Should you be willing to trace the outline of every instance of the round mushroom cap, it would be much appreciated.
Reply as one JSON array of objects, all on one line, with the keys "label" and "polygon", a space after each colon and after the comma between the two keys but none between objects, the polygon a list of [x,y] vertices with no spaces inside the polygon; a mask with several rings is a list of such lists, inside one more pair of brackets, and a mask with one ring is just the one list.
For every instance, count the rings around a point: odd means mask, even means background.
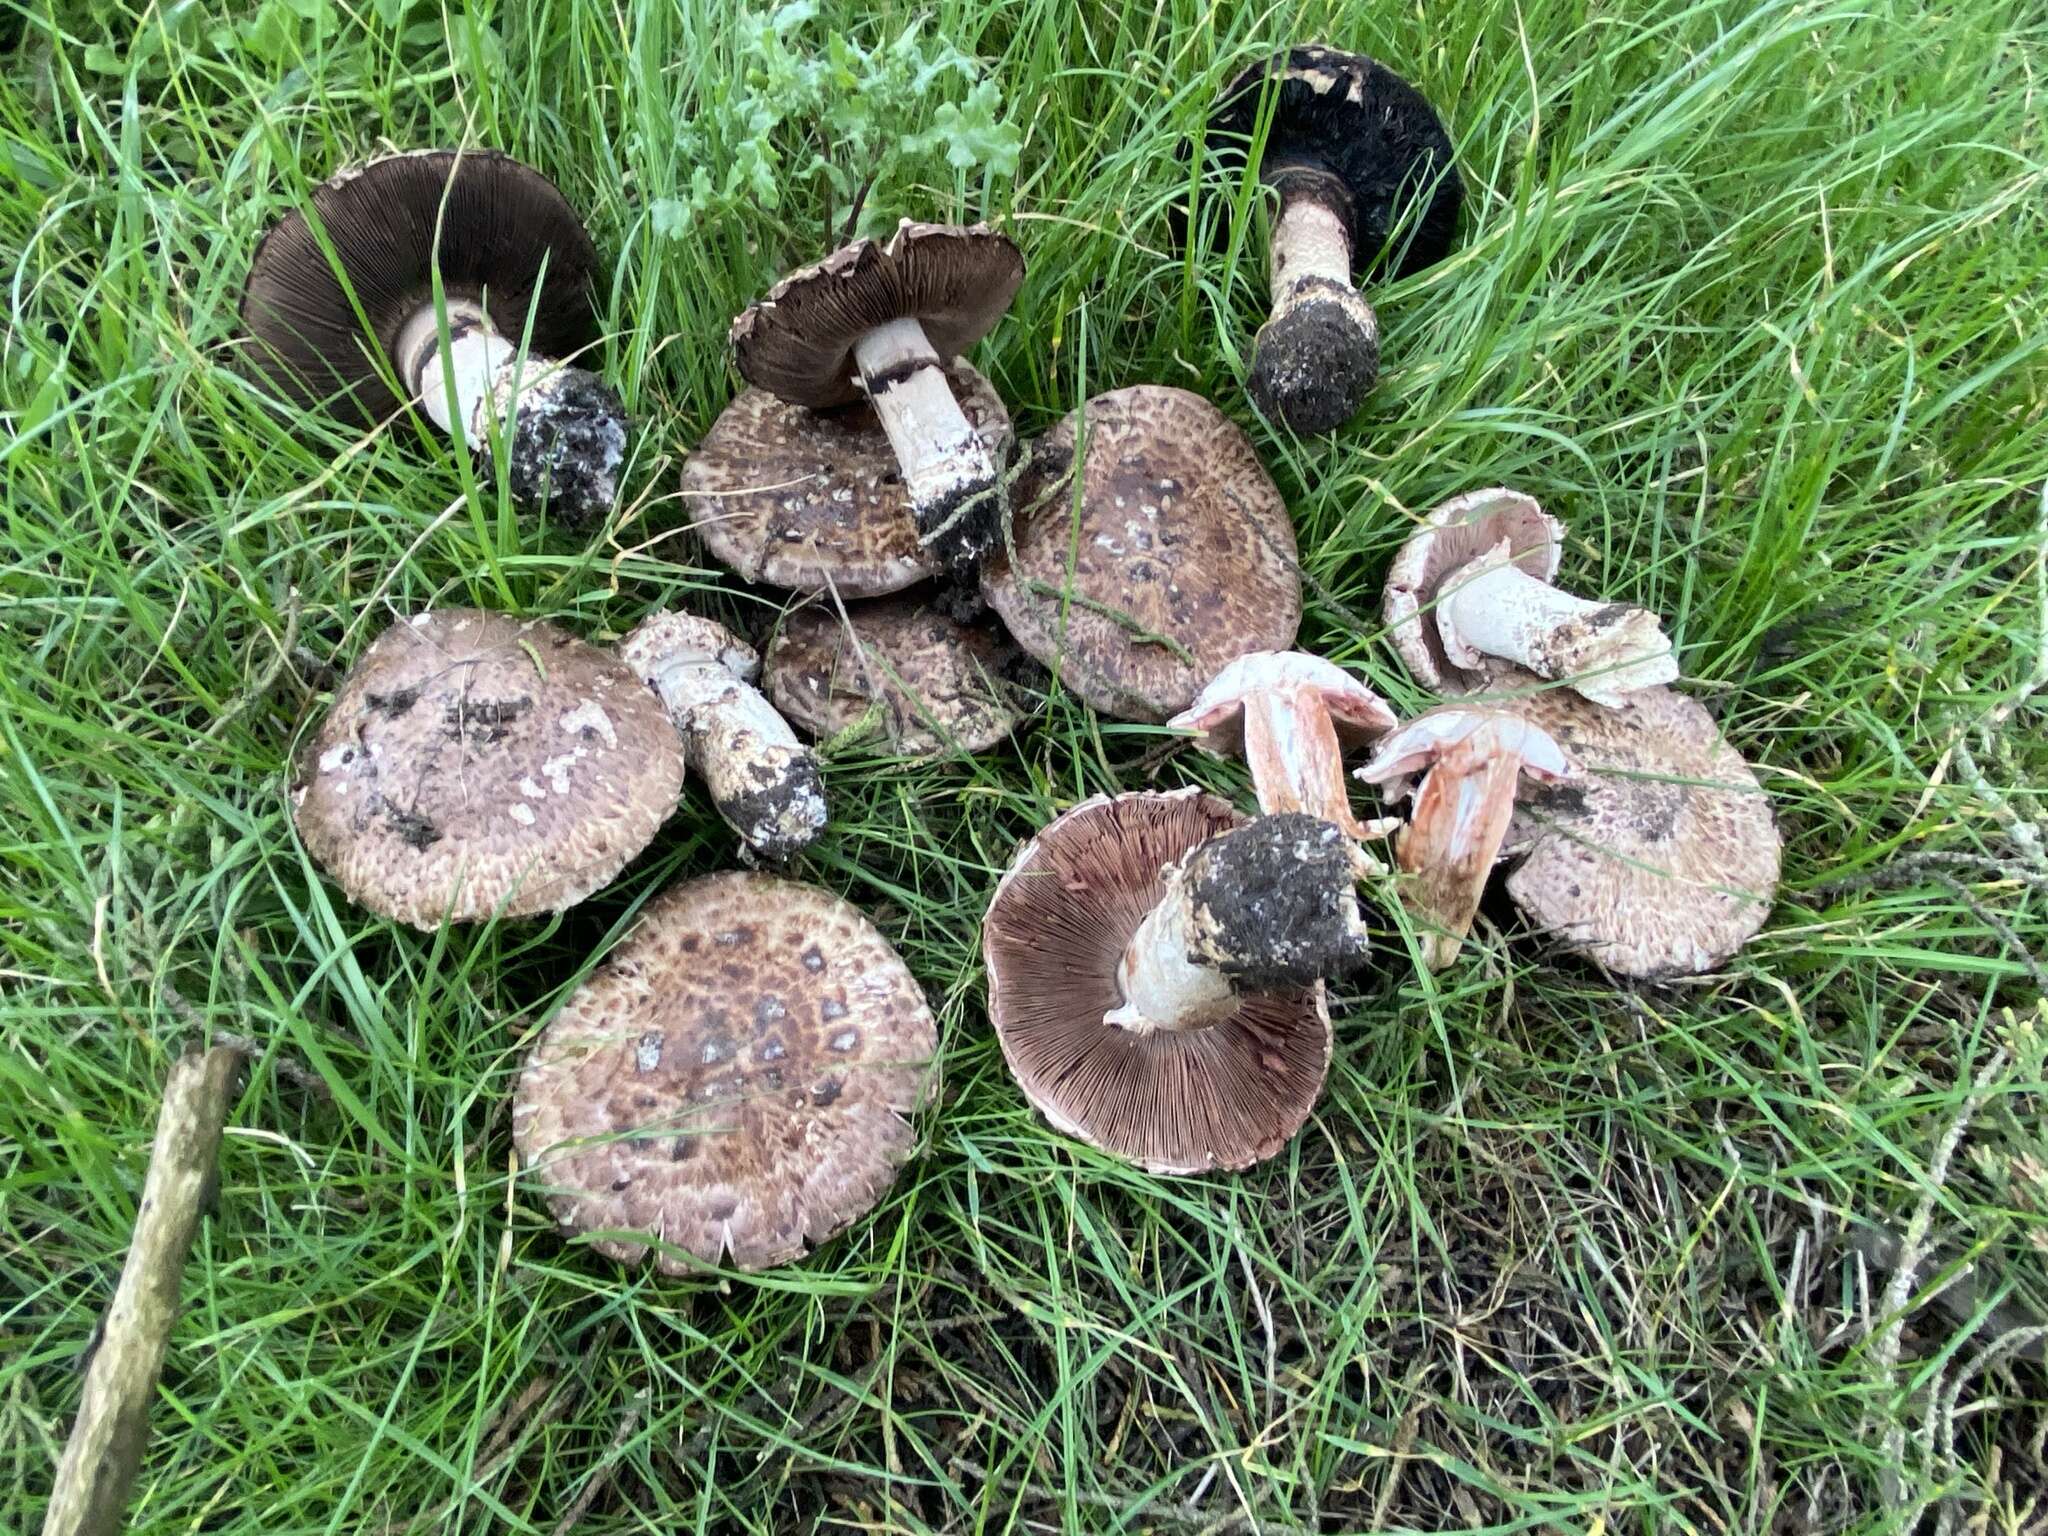
[{"label": "round mushroom cap", "polygon": [[[1278,96],[1264,150],[1262,173],[1267,181],[1291,171],[1334,176],[1347,191],[1353,273],[1364,271],[1395,238],[1407,241],[1396,274],[1406,276],[1444,258],[1454,237],[1464,189],[1443,122],[1418,89],[1372,58],[1308,44],[1246,69],[1222,91],[1210,124],[1209,149],[1225,176],[1241,175],[1248,144],[1256,131],[1266,79],[1278,75]],[[1417,197],[1427,198],[1418,212],[1410,209]]]},{"label": "round mushroom cap", "polygon": [[1023,691],[1014,680],[1023,659],[1006,637],[988,628],[964,624],[917,599],[895,598],[848,606],[844,624],[835,609],[821,604],[797,610],[786,619],[766,654],[765,685],[771,700],[786,719],[815,739],[825,739],[867,723],[877,726],[903,756],[920,757],[987,750],[1007,738],[1024,717]]},{"label": "round mushroom cap", "polygon": [[1112,391],[1087,402],[1079,514],[1074,510],[1072,470],[1079,413],[1071,414],[1039,439],[1015,489],[1014,557],[1000,553],[983,569],[983,592],[1023,648],[1060,675],[1087,704],[1119,718],[1159,723],[1192,703],[1204,682],[1245,652],[1289,649],[1301,618],[1300,569],[1294,529],[1284,501],[1243,431],[1205,399],[1181,389],[1147,385]]},{"label": "round mushroom cap", "polygon": [[[267,232],[257,249],[240,303],[248,355],[274,389],[307,408],[324,405],[344,419],[369,424],[392,414],[402,403],[382,378],[405,320],[433,301],[432,280],[439,226],[439,264],[445,296],[480,303],[506,335],[521,335],[531,314],[530,353],[567,358],[594,341],[598,326],[593,297],[601,266],[595,247],[571,205],[545,175],[492,150],[427,150],[389,156],[336,176],[315,190],[311,202],[340,266],[337,274],[303,210],[291,210]],[[351,289],[370,325],[367,337],[350,298]]]},{"label": "round mushroom cap", "polygon": [[982,931],[990,1014],[1010,1069],[1031,1102],[1057,1130],[1156,1173],[1185,1174],[1243,1168],[1276,1154],[1303,1124],[1327,1075],[1333,1039],[1322,985],[1241,993],[1230,1013],[1214,1024],[1190,1030],[1129,1031],[1104,1022],[1104,1014],[1124,1004],[1116,978],[1119,961],[1141,922],[1166,892],[1162,872],[1199,844],[1248,820],[1218,797],[1186,790],[1093,798],[1062,815],[1022,848],[996,891]]},{"label": "round mushroom cap", "polygon": [[1507,880],[1508,893],[1529,919],[1612,974],[1651,980],[1704,973],[1722,966],[1763,926],[1781,875],[1781,841],[1770,801],[1750,768],[1695,699],[1662,687],[1638,691],[1626,709],[1601,708],[1569,689],[1549,687],[1528,674],[1514,675],[1529,692],[1499,705],[1546,730],[1563,748],[1578,771],[1571,780],[1526,789],[1510,828],[1503,854],[1522,858]]},{"label": "round mushroom cap", "polygon": [[[692,524],[712,556],[746,579],[803,592],[834,590],[847,599],[893,594],[935,573],[908,500],[898,460],[870,404],[863,400],[822,413],[787,403],[765,389],[746,389],[726,409],[685,463],[682,488],[691,505]],[[988,381],[963,359],[946,367],[955,398],[996,464],[1007,462],[1012,438],[1008,412]]]},{"label": "round mushroom cap", "polygon": [[688,1274],[693,1260],[753,1271],[794,1260],[873,1208],[914,1146],[908,1116],[922,1101],[936,1044],[936,1027],[923,993],[898,954],[856,907],[823,889],[754,873],[728,872],[685,881],[650,903],[632,933],[575,993],[537,1041],[521,1074],[513,1109],[514,1141],[529,1182],[540,1185],[563,1231],[588,1233],[600,1254],[633,1265],[652,1253],[663,1274]]},{"label": "round mushroom cap", "polygon": [[1493,673],[1463,669],[1451,661],[1438,629],[1435,607],[1442,582],[1505,541],[1519,570],[1548,584],[1555,577],[1561,557],[1564,527],[1531,497],[1503,487],[1467,492],[1432,509],[1394,558],[1383,593],[1382,614],[1396,648],[1419,684],[1444,696],[1459,696],[1492,687]]},{"label": "round mushroom cap", "polygon": [[747,382],[792,403],[820,410],[864,399],[852,353],[856,343],[869,332],[897,320],[918,320],[942,365],[950,362],[985,336],[1008,309],[1024,277],[1023,255],[1009,237],[984,225],[955,226],[914,223],[906,218],[886,244],[865,238],[841,248],[823,261],[788,275],[734,320],[730,335],[738,370]]},{"label": "round mushroom cap", "polygon": [[562,910],[604,886],[648,844],[676,807],[685,775],[679,738],[658,700],[614,656],[544,621],[451,607],[392,624],[366,651],[340,687],[328,715],[298,755],[291,794],[295,827],[308,850],[355,902],[381,915],[418,926]]}]

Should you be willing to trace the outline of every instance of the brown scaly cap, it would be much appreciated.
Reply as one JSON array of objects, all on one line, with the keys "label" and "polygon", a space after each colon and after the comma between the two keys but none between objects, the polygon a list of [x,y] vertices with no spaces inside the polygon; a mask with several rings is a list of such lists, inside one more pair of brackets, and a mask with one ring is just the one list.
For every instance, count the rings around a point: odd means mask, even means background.
[{"label": "brown scaly cap", "polygon": [[506,335],[519,336],[531,310],[533,355],[569,358],[597,335],[593,293],[600,269],[598,254],[574,209],[545,175],[491,150],[426,150],[393,155],[337,176],[313,191],[312,205],[369,323],[369,336],[303,210],[292,210],[270,229],[258,247],[240,303],[249,359],[274,388],[306,407],[325,404],[345,419],[367,424],[392,414],[401,403],[380,377],[406,319],[431,300],[436,228],[446,297],[481,302]]},{"label": "brown scaly cap", "polygon": [[[1186,390],[1139,385],[1097,396],[1086,405],[1085,462],[1076,528],[1072,472],[1078,420],[1071,414],[1039,440],[1017,487],[1013,559],[998,555],[983,571],[983,591],[1025,651],[1051,666],[1087,704],[1120,718],[1158,723],[1191,704],[1203,683],[1242,653],[1290,648],[1301,617],[1298,549],[1288,509],[1245,434],[1213,405]],[[1072,603],[1062,603],[1072,552]]]},{"label": "brown scaly cap", "polygon": [[659,703],[617,659],[548,623],[465,609],[441,609],[394,624],[363,654],[298,758],[292,794],[295,825],[307,849],[355,901],[375,912],[417,926],[561,910],[602,887],[642,850],[675,809],[684,777],[679,741]]},{"label": "brown scaly cap", "polygon": [[861,238],[820,262],[788,275],[734,320],[730,337],[739,371],[747,382],[792,403],[820,410],[862,399],[851,350],[863,335],[896,320],[917,319],[942,363],[949,362],[984,337],[1008,309],[1024,277],[1023,257],[1009,237],[983,225],[955,226],[902,222],[887,243]]},{"label": "brown scaly cap", "polygon": [[1304,1123],[1325,1078],[1331,1054],[1331,1031],[1322,986],[1240,994],[1232,1013],[1202,1029],[1137,1033],[1105,1024],[1103,1015],[1123,1004],[1115,975],[1127,944],[1166,889],[1161,872],[1207,839],[1246,822],[1226,801],[1190,790],[1093,798],[1060,817],[1022,848],[997,890],[982,930],[991,1015],[1008,1064],[1027,1096],[1056,1129],[1156,1173],[1183,1174],[1243,1168],[1277,1153]]},{"label": "brown scaly cap", "polygon": [[1510,895],[1529,919],[1612,973],[1651,980],[1704,973],[1722,966],[1763,926],[1780,878],[1781,841],[1770,802],[1750,768],[1695,699],[1662,687],[1639,691],[1625,709],[1608,709],[1517,672],[1511,681],[1532,691],[1499,705],[1539,725],[1560,743],[1580,771],[1571,782],[1538,789],[1516,811],[1504,852],[1524,855],[1506,883]]},{"label": "brown scaly cap", "polygon": [[1005,637],[990,629],[966,625],[912,597],[849,605],[844,624],[835,608],[820,603],[788,616],[767,652],[765,687],[780,714],[815,739],[823,740],[867,722],[874,726],[906,757],[985,751],[1007,738],[1023,718],[1024,691],[1012,681],[1023,659]]},{"label": "brown scaly cap", "polygon": [[[685,463],[682,482],[693,526],[712,555],[746,579],[804,592],[833,590],[848,599],[891,594],[933,574],[934,567],[922,546],[895,453],[866,400],[821,413],[785,402],[765,389],[746,389],[733,401]],[[961,409],[998,465],[1008,458],[1011,430],[1009,414],[989,382],[964,360],[955,360],[946,370]]]},{"label": "brown scaly cap", "polygon": [[1396,556],[1384,587],[1382,613],[1398,651],[1419,683],[1442,696],[1457,696],[1487,688],[1488,674],[1463,670],[1450,660],[1438,631],[1434,607],[1444,580],[1506,541],[1520,570],[1547,583],[1554,579],[1562,553],[1563,527],[1529,496],[1501,487],[1465,493],[1434,508]]},{"label": "brown scaly cap", "polygon": [[792,1261],[866,1213],[889,1187],[916,1139],[906,1118],[921,1102],[937,1042],[925,997],[896,951],[854,906],[819,888],[750,873],[721,873],[685,882],[650,903],[632,934],[567,1002],[527,1058],[513,1103],[514,1138],[529,1187],[540,1187],[563,1230],[595,1234],[590,1246],[621,1263],[638,1264],[650,1253],[666,1274],[688,1274],[692,1260],[755,1270]]}]

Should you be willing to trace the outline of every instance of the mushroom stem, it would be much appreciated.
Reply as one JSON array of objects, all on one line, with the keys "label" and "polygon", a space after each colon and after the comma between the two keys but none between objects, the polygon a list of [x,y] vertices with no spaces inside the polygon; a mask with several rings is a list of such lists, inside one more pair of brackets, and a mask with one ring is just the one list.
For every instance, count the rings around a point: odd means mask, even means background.
[{"label": "mushroom stem", "polygon": [[1379,336],[1375,311],[1352,286],[1348,194],[1332,176],[1293,168],[1266,177],[1279,190],[1280,206],[1269,247],[1272,314],[1255,339],[1249,386],[1262,410],[1302,433],[1332,430],[1355,413],[1378,378]]},{"label": "mushroom stem", "polygon": [[1125,1005],[1105,1014],[1103,1022],[1138,1033],[1201,1028],[1227,1013],[1240,985],[1263,991],[1304,986],[1356,964],[1366,952],[1366,930],[1358,912],[1355,884],[1371,868],[1368,860],[1340,827],[1308,815],[1289,814],[1265,817],[1204,842],[1163,873],[1165,892],[1135,931],[1118,966],[1117,980]]},{"label": "mushroom stem", "polygon": [[1513,562],[1505,542],[1453,574],[1443,586],[1437,609],[1437,628],[1452,663],[1476,671],[1487,656],[1511,661],[1546,679],[1565,682],[1588,700],[1609,707],[1623,707],[1634,692],[1675,681],[1679,669],[1657,615],[1633,606],[1586,601],[1530,575]]},{"label": "mushroom stem", "polygon": [[1355,838],[1364,832],[1352,814],[1343,772],[1342,751],[1329,710],[1312,687],[1299,687],[1255,691],[1246,697],[1244,707],[1245,754],[1260,809],[1268,815],[1299,811],[1335,824]]},{"label": "mushroom stem", "polygon": [[1320,282],[1351,290],[1351,244],[1347,220],[1328,197],[1282,182],[1282,205],[1272,234],[1269,255],[1271,289],[1276,313],[1298,297],[1303,285]]},{"label": "mushroom stem", "polygon": [[714,621],[695,615],[655,613],[621,642],[622,657],[658,695],[683,736],[687,758],[703,773],[718,812],[753,851],[773,859],[786,859],[810,843],[826,822],[826,804],[817,759],[797,739],[790,726],[751,682],[760,665],[755,651]]},{"label": "mushroom stem", "polygon": [[1000,542],[1002,485],[987,450],[957,403],[937,354],[918,320],[905,318],[889,322],[863,335],[852,350],[862,383],[900,465],[922,543],[943,565],[956,569],[976,566]]}]

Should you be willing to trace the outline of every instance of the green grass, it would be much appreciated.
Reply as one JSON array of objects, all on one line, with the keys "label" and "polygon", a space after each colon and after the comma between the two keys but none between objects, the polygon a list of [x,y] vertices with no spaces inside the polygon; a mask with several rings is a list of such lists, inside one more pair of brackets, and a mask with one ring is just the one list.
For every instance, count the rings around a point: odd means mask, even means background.
[{"label": "green grass", "polygon": [[[823,211],[807,194],[661,240],[647,210],[689,180],[673,137],[731,68],[728,8],[702,0],[410,11],[443,39],[400,43],[392,3],[334,9],[263,55],[190,41],[128,53],[142,14],[34,1],[1,14],[0,253],[5,255],[0,666],[0,1530],[32,1530],[77,1398],[78,1366],[125,1250],[166,1062],[205,1029],[266,1043],[230,1120],[219,1211],[200,1235],[134,1513],[140,1532],[550,1532],[597,1477],[583,1533],[697,1529],[1596,1530],[2018,1529],[2048,1509],[2043,1375],[1984,1352],[2008,1322],[2048,1314],[2048,1200],[2036,959],[2048,947],[2041,704],[2048,423],[2048,23],[2030,2],[1462,0],[1426,5],[932,4],[928,27],[987,59],[1027,136],[1019,177],[921,187],[903,212],[1007,219],[1031,266],[1015,311],[980,354],[1028,433],[1099,389],[1152,380],[1201,390],[1248,425],[1296,513],[1312,587],[1303,639],[1419,707],[1376,620],[1378,584],[1411,514],[1465,488],[1512,482],[1570,520],[1569,582],[1663,612],[1695,686],[1766,779],[1787,835],[1787,883],[1768,929],[1717,985],[1628,995],[1515,931],[1484,926],[1458,969],[1424,978],[1391,928],[1377,968],[1337,1000],[1337,1063],[1318,1115],[1282,1158],[1243,1177],[1164,1182],[1105,1162],[1048,1133],[1011,1085],[983,1014],[976,922],[1018,838],[1075,798],[1109,787],[1203,781],[1243,798],[1244,776],[1058,698],[1014,744],[972,765],[829,764],[838,825],[802,870],[874,912],[941,1011],[944,1093],[902,1182],[874,1216],[790,1271],[685,1284],[622,1271],[558,1240],[531,1197],[508,1189],[506,1100],[526,1042],[652,891],[731,857],[702,793],[616,888],[556,921],[422,936],[367,919],[318,877],[290,832],[282,771],[326,684],[392,616],[444,601],[508,606],[609,635],[657,603],[702,602],[759,627],[773,606],[692,562],[678,461],[732,394],[725,324],[779,270],[817,255]],[[557,176],[616,265],[604,362],[640,422],[629,511],[589,543],[518,522],[448,449],[401,425],[367,438],[282,415],[223,363],[256,235],[330,170],[381,145],[497,144]],[[1166,213],[1187,182],[1174,154],[1217,85],[1259,47],[1313,36],[1371,51],[1419,81],[1451,122],[1472,196],[1460,250],[1438,269],[1376,291],[1388,368],[1369,409],[1333,440],[1283,441],[1251,418],[1239,384],[1265,292],[1257,248],[1185,260]],[[1934,1262],[1902,1299],[1849,1237],[1857,1221],[1928,1231]],[[911,7],[828,7],[837,25],[899,27]],[[1972,1302],[1928,1294],[1969,1263]]]}]

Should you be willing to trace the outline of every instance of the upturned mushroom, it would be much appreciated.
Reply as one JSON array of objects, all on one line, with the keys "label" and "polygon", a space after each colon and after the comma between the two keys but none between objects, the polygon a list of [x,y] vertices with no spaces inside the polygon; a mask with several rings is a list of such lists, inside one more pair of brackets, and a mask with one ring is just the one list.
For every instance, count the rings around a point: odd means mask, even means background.
[{"label": "upturned mushroom", "polygon": [[934,1020],[920,988],[894,949],[856,908],[821,888],[736,871],[685,881],[651,902],[630,935],[571,997],[536,1042],[521,1073],[513,1104],[513,1137],[528,1188],[539,1186],[563,1232],[585,1234],[598,1253],[631,1266],[652,1255],[662,1273],[681,1276],[701,1264],[756,1270],[793,1261],[867,1213],[887,1190],[916,1140],[907,1118],[922,1102],[937,1041]]},{"label": "upturned mushroom", "polygon": [[[1184,390],[1138,385],[1097,396],[1038,439],[1019,479],[1012,549],[991,559],[983,571],[982,590],[1018,643],[1092,707],[1120,718],[1157,723],[1190,706],[1204,682],[1241,654],[1290,648],[1302,615],[1298,549],[1287,507],[1244,432],[1207,401]],[[1077,438],[1084,457],[1076,480]]]},{"label": "upturned mushroom", "polygon": [[1010,1068],[1033,1105],[1060,1131],[1154,1172],[1176,1174],[1243,1168],[1277,1153],[1305,1121],[1329,1068],[1331,1033],[1322,979],[1359,965],[1367,947],[1354,884],[1367,867],[1357,844],[1330,823],[1300,814],[1247,820],[1214,796],[1188,791],[1096,797],[1059,817],[1022,848],[996,891],[982,931],[990,1014]]},{"label": "upturned mushroom", "polygon": [[[386,419],[404,403],[386,381],[393,376],[436,425],[483,453],[501,453],[510,491],[522,507],[547,507],[573,525],[603,516],[616,498],[628,431],[620,399],[594,372],[566,361],[596,340],[594,293],[601,266],[590,237],[564,196],[540,173],[494,150],[427,150],[393,155],[336,176],[313,192],[310,214],[295,208],[270,229],[258,247],[240,303],[249,357],[275,388],[306,409],[325,408],[364,426]],[[436,271],[445,303],[436,307]]]},{"label": "upturned mushroom", "polygon": [[1019,674],[1032,665],[995,628],[964,623],[915,596],[905,595],[835,608],[822,602],[801,608],[787,616],[767,649],[764,686],[778,711],[799,729],[821,741],[862,727],[874,727],[901,755],[919,757],[986,751],[1008,737],[1023,719],[1028,698]]},{"label": "upturned mushroom", "polygon": [[1344,749],[1366,745],[1395,727],[1398,717],[1376,693],[1336,664],[1302,652],[1257,652],[1232,661],[1205,686],[1192,705],[1167,724],[1198,733],[1199,746],[1215,755],[1241,757],[1249,766],[1259,807],[1268,815],[1299,811],[1335,824],[1355,838],[1369,834],[1351,813],[1342,760]]},{"label": "upturned mushroom", "polygon": [[1437,970],[1453,962],[1470,927],[1514,815],[1518,786],[1525,777],[1536,784],[1553,784],[1574,777],[1574,768],[1557,741],[1533,721],[1502,709],[1460,704],[1439,707],[1413,719],[1382,739],[1373,757],[1355,775],[1379,787],[1390,799],[1413,798],[1409,822],[1395,837],[1397,867],[1411,878],[1403,884],[1404,900],[1423,927],[1421,939],[1425,963]]},{"label": "upturned mushroom", "polygon": [[1223,90],[1209,125],[1211,151],[1227,174],[1240,173],[1262,117],[1270,84],[1273,104],[1258,175],[1279,201],[1270,241],[1272,314],[1255,339],[1249,388],[1262,413],[1303,434],[1331,431],[1357,413],[1378,377],[1380,356],[1378,318],[1352,284],[1395,241],[1407,236],[1396,271],[1405,276],[1444,257],[1454,234],[1463,191],[1443,122],[1416,88],[1370,58],[1318,46],[1301,46],[1245,70]]},{"label": "upturned mushroom", "polygon": [[[891,594],[933,575],[939,568],[923,544],[896,453],[871,402],[865,399],[821,411],[789,403],[765,389],[748,388],[737,395],[685,462],[682,484],[692,526],[713,558],[750,580],[807,593],[830,591],[847,600]],[[1014,452],[1009,414],[992,387],[965,359],[954,359],[945,370],[956,401],[992,463],[1002,463]]]},{"label": "upturned mushroom", "polygon": [[1582,600],[1553,586],[1562,550],[1563,525],[1528,496],[1502,487],[1462,494],[1432,510],[1395,558],[1383,593],[1383,614],[1398,650],[1420,683],[1440,693],[1457,695],[1486,689],[1502,661],[1567,685],[1597,704],[1620,708],[1641,691],[1676,679],[1677,662],[1656,614],[1629,605]]},{"label": "upturned mushroom", "polygon": [[755,854],[784,861],[811,843],[827,822],[827,807],[818,760],[753,684],[761,669],[755,650],[715,620],[699,615],[663,611],[649,616],[619,643],[620,658],[655,692],[683,739],[687,757],[703,775],[718,812]]},{"label": "upturned mushroom", "polygon": [[366,650],[341,685],[324,720],[298,755],[291,794],[293,820],[305,847],[355,901],[378,914],[419,927],[562,910],[602,888],[648,844],[676,807],[685,774],[680,743],[659,705],[616,658],[548,623],[465,609],[440,609],[392,625]]},{"label": "upturned mushroom", "polygon": [[1651,981],[1706,973],[1722,967],[1756,934],[1769,914],[1781,871],[1781,840],[1770,802],[1751,769],[1696,700],[1662,687],[1636,693],[1627,710],[1602,709],[1563,689],[1542,689],[1523,676],[1527,690],[1501,704],[1558,743],[1578,770],[1567,782],[1538,787],[1516,808],[1502,856],[1520,861],[1505,883],[1509,896],[1534,925],[1613,974]]},{"label": "upturned mushroom", "polygon": [[823,411],[867,398],[896,456],[922,549],[945,570],[972,571],[1000,541],[1007,516],[1005,468],[956,400],[946,367],[983,337],[1006,312],[1023,279],[1023,257],[1009,237],[980,224],[962,228],[905,221],[885,244],[864,238],[785,278],[734,320],[730,333],[737,367],[747,382],[795,405]]}]

